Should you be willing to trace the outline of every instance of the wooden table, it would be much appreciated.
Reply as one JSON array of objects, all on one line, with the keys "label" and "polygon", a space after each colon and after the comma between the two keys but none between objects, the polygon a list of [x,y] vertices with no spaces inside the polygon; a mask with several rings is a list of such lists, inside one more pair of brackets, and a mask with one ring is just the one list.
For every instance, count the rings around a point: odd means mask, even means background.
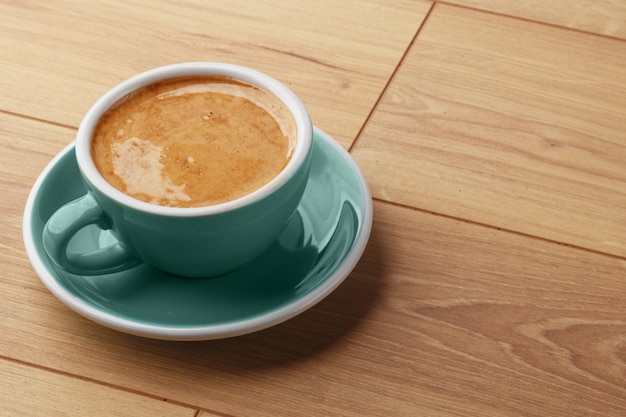
[{"label": "wooden table", "polygon": [[[0,189],[1,195],[0,416],[198,416],[626,416],[626,3],[619,0],[448,0],[185,1],[175,2],[139,0],[97,2],[65,1],[0,1]],[[354,271],[334,293],[306,313],[268,330],[236,338],[203,342],[166,342],[131,336],[102,327],[72,312],[44,288],[26,257],[21,228],[24,205],[33,182],[50,159],[72,141],[82,116],[97,98],[118,82],[146,69],[170,63],[201,60],[222,61],[255,67],[285,82],[302,98],[315,123],[350,151],[368,179],[374,198],[374,225],[368,248]]]}]

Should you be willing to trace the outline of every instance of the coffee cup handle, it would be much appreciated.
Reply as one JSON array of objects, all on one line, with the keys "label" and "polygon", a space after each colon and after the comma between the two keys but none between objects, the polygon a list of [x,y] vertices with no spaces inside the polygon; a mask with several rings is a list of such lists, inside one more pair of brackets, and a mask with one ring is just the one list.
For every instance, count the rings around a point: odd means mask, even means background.
[{"label": "coffee cup handle", "polygon": [[96,200],[91,193],[87,194],[72,201],[61,207],[52,215],[44,226],[42,238],[44,248],[49,258],[60,268],[73,274],[88,276],[108,274],[127,270],[142,262],[118,242],[106,247],[91,251],[80,253],[68,253],[67,248],[70,241],[75,234],[86,226],[95,225],[104,230],[112,228],[109,220]]}]

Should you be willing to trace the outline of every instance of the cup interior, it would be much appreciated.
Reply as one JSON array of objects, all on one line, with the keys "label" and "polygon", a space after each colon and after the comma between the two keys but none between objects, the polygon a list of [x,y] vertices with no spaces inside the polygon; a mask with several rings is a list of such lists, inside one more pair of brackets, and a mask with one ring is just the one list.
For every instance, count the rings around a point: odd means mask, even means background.
[{"label": "cup interior", "polygon": [[[76,156],[79,168],[86,181],[95,189],[117,203],[140,211],[160,215],[181,217],[210,215],[224,212],[248,205],[273,193],[299,170],[310,151],[313,134],[311,120],[303,104],[291,90],[276,79],[253,69],[230,64],[206,62],[193,62],[170,65],[153,69],[137,75],[117,85],[100,98],[89,110],[80,124],[76,139]],[[226,76],[259,87],[274,95],[288,110],[295,124],[296,134],[289,161],[278,175],[258,189],[237,199],[214,205],[186,208],[161,206],[136,199],[124,193],[113,186],[100,174],[93,161],[91,154],[91,143],[94,130],[101,117],[107,110],[121,99],[144,86],[172,78],[200,75]]]}]

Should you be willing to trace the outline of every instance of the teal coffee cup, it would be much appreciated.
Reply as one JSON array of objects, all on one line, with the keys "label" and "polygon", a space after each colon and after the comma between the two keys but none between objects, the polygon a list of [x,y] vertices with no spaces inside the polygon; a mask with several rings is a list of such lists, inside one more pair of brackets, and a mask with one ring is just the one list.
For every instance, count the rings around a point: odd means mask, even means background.
[{"label": "teal coffee cup", "polygon": [[[252,69],[223,63],[195,62],[170,65],[150,70],[126,80],[109,91],[94,104],[85,116],[78,130],[75,145],[77,163],[88,193],[62,207],[51,216],[43,229],[43,242],[46,253],[58,268],[77,275],[91,276],[120,272],[144,263],[171,274],[186,277],[211,277],[231,272],[259,256],[272,245],[296,210],[306,187],[311,161],[313,129],[310,118],[303,104],[291,90],[273,78]],[[295,129],[290,158],[279,173],[255,190],[229,201],[198,207],[174,207],[147,202],[133,197],[110,184],[98,170],[92,156],[92,135],[103,114],[117,103],[143,87],[165,80],[181,77],[208,75],[228,77],[257,87],[275,96],[293,119]],[[95,226],[110,231],[115,239],[110,245],[88,252],[67,251],[68,246],[74,235],[85,228]]]}]

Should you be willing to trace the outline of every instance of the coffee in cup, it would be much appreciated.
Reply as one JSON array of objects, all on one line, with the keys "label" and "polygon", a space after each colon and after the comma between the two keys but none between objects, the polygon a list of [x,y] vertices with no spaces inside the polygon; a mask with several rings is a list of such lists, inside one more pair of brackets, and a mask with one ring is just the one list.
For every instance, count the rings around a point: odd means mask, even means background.
[{"label": "coffee in cup", "polygon": [[295,123],[287,108],[276,96],[261,88],[229,77],[213,75],[199,75],[161,80],[138,89],[117,102],[102,115],[94,130],[91,146],[92,157],[98,170],[108,182],[131,197],[154,204],[173,207],[197,207],[218,204],[236,199],[258,189],[278,175],[290,159],[296,140]]}]

